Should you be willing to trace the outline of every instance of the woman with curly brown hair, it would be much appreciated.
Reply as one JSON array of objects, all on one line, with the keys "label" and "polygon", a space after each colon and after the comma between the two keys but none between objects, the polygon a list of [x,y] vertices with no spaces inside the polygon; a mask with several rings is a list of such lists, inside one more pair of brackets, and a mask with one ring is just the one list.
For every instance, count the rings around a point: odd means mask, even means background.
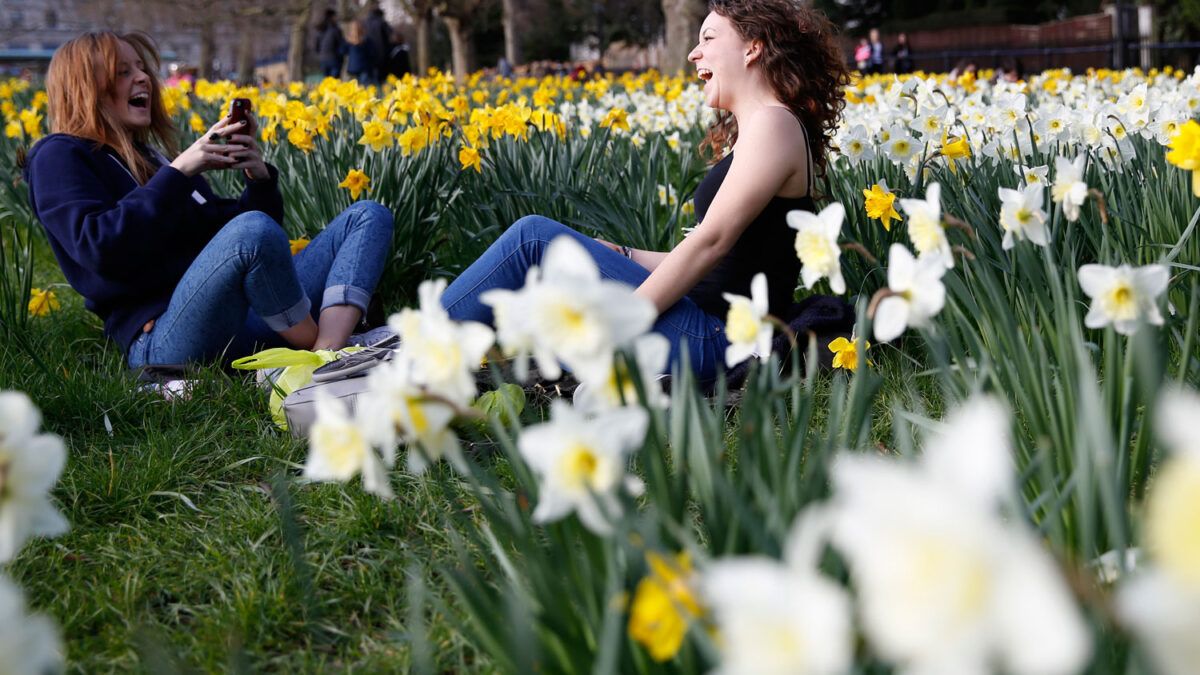
[{"label": "woman with curly brown hair", "polygon": [[723,326],[729,308],[724,293],[750,296],[751,281],[759,272],[766,274],[770,312],[781,317],[790,306],[801,267],[794,250],[795,232],[786,224],[786,214],[795,209],[815,211],[813,196],[816,174],[824,172],[829,141],[844,104],[843,87],[850,78],[833,38],[834,28],[824,16],[795,0],[712,0],[699,33],[699,43],[688,56],[703,81],[706,103],[720,112],[701,148],[710,150],[715,164],[694,193],[698,226],[669,252],[638,250],[586,237],[552,220],[532,215],[516,222],[444,292],[442,301],[452,318],[493,323],[492,309],[478,299],[488,289],[522,287],[528,267],[539,264],[547,244],[557,236],[569,235],[584,243],[605,277],[625,282],[654,304],[659,313],[654,329],[671,342],[671,365],[686,352],[701,382],[715,379],[728,345]]}]

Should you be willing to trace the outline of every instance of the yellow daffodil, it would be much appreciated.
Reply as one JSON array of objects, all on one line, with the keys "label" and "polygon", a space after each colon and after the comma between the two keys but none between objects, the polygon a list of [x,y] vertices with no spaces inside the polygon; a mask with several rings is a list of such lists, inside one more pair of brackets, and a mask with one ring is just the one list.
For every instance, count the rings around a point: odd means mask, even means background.
[{"label": "yellow daffodil", "polygon": [[39,288],[31,288],[31,298],[28,304],[28,311],[31,315],[38,316],[44,316],[51,312],[60,308],[60,304],[51,286],[44,290]]},{"label": "yellow daffodil", "polygon": [[896,195],[887,188],[886,183],[882,182],[862,191],[865,198],[865,209],[869,218],[880,220],[886,231],[890,231],[890,220],[900,220],[900,216],[894,207]]},{"label": "yellow daffodil", "polygon": [[372,192],[369,186],[370,178],[365,175],[361,170],[353,169],[348,172],[346,177],[342,182],[338,184],[338,188],[345,188],[350,190],[352,200],[357,200],[364,189],[368,192]]},{"label": "yellow daffodil", "polygon": [[[289,240],[291,255],[296,255],[306,247],[310,242],[310,239],[301,237],[303,238]],[[342,185],[338,186],[342,188]]]},{"label": "yellow daffodil", "polygon": [[1176,134],[1172,136],[1168,145],[1172,150],[1165,155],[1168,162],[1182,169],[1192,171],[1192,188],[1195,196],[1200,198],[1200,125],[1194,120],[1189,120],[1180,127]]},{"label": "yellow daffodil", "polygon": [[481,156],[476,148],[469,146],[462,146],[458,154],[458,158],[460,162],[462,170],[467,170],[469,167],[475,169],[478,173],[482,173],[481,168]]},{"label": "yellow daffodil", "polygon": [[627,113],[624,109],[618,108],[614,108],[607,113],[600,126],[605,128],[622,129],[626,131],[630,130]]},{"label": "yellow daffodil", "polygon": [[[834,353],[833,363],[832,364],[834,368],[843,368],[851,371],[855,371],[859,365],[860,359],[857,350],[856,342],[843,337],[839,337],[831,342],[828,346],[829,350]],[[871,347],[870,342],[864,341],[864,352]],[[870,360],[866,361],[870,366]]]},{"label": "yellow daffodil", "polygon": [[356,141],[360,145],[367,145],[375,152],[380,152],[385,148],[391,146],[393,140],[392,127],[390,123],[374,120],[363,124],[363,135]]},{"label": "yellow daffodil", "polygon": [[13,120],[6,123],[5,128],[5,136],[8,138],[14,138],[20,136],[23,128],[21,122],[17,120]]},{"label": "yellow daffodil", "polygon": [[408,128],[398,136],[397,142],[401,149],[403,156],[407,156],[413,153],[418,153],[428,144],[430,135],[426,128],[419,126],[414,126]]},{"label": "yellow daffodil", "polygon": [[692,571],[689,559],[686,553],[679,554],[670,559],[656,553],[651,553],[646,556],[651,573],[640,581],[635,591],[628,626],[629,636],[647,648],[655,661],[663,662],[673,658],[680,648],[692,619],[700,615],[701,611],[696,594],[688,584]]},{"label": "yellow daffodil", "polygon": [[198,115],[193,112],[189,119],[190,128],[197,133],[203,133],[207,128],[205,121]]},{"label": "yellow daffodil", "polygon": [[314,148],[313,139],[312,135],[306,131],[302,126],[293,126],[287,135],[288,142],[295,146],[303,150],[306,154]]},{"label": "yellow daffodil", "polygon": [[33,109],[22,110],[18,117],[22,123],[25,134],[33,139],[40,138],[41,134],[41,123],[43,116],[39,114]]}]

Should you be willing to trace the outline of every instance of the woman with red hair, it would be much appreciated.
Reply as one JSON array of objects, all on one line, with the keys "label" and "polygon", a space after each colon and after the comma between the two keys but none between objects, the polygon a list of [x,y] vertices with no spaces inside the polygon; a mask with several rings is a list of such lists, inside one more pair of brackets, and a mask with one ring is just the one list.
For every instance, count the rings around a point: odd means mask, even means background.
[{"label": "woman with red hair", "polygon": [[720,112],[701,148],[711,150],[714,165],[694,194],[697,227],[669,252],[639,250],[588,238],[550,219],[532,215],[516,222],[473,264],[446,289],[442,301],[452,318],[492,323],[494,313],[478,297],[491,288],[521,288],[529,266],[539,265],[547,243],[557,236],[572,236],[584,244],[605,277],[636,287],[636,293],[651,301],[659,313],[654,329],[671,342],[671,365],[687,353],[692,367],[704,383],[716,378],[728,344],[723,328],[729,305],[723,294],[750,296],[751,280],[761,271],[768,281],[769,312],[782,318],[790,307],[801,268],[794,249],[795,232],[787,225],[786,214],[792,210],[814,211],[815,175],[824,172],[829,141],[844,104],[843,88],[850,79],[829,20],[797,0],[712,0],[699,33],[699,43],[688,56],[704,86],[705,101]]},{"label": "woman with red hair", "polygon": [[[226,115],[184,151],[176,153],[176,131],[161,101],[157,50],[145,34],[87,33],[60,46],[51,60],[46,83],[52,132],[32,148],[25,169],[34,214],[42,224],[66,278],[104,322],[105,333],[118,343],[130,366],[180,364],[248,354],[258,347],[289,345],[301,349],[341,348],[362,315],[379,278],[391,238],[391,212],[372,202],[359,202],[342,213],[294,258],[282,226],[283,206],[276,169],[265,162],[255,140],[257,124],[253,116],[234,124]],[[202,174],[222,169],[241,172],[246,186],[237,200],[216,196]]]}]

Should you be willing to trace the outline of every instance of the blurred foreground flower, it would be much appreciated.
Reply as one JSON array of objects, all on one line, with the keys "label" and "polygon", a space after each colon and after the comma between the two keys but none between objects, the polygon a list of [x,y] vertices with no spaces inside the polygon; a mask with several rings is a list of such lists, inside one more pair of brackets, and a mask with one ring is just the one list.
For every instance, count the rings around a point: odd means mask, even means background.
[{"label": "blurred foreground flower", "polygon": [[662,662],[671,659],[679,650],[692,621],[702,614],[696,594],[692,586],[694,574],[687,553],[682,553],[669,558],[651,551],[646,558],[651,573],[638,582],[633,598],[627,631],[632,639],[646,647],[655,661]]},{"label": "blurred foreground flower", "polygon": [[889,250],[888,269],[888,295],[879,302],[874,315],[874,332],[876,339],[882,342],[888,342],[902,334],[906,328],[926,325],[931,318],[940,312],[945,302],[945,288],[941,280],[946,270],[940,259],[934,258],[915,259],[902,244],[893,244]]},{"label": "blurred foreground flower", "polygon": [[311,480],[346,482],[361,471],[364,490],[389,500],[393,496],[383,464],[340,400],[329,396],[319,395],[316,401],[316,419],[309,432],[309,453],[302,476]]},{"label": "blurred foreground flower", "polygon": [[63,671],[64,653],[57,628],[49,618],[43,615],[26,615],[24,599],[20,590],[5,578],[0,577],[0,653],[3,661],[0,665],[0,672],[13,675],[41,675]]},{"label": "blurred foreground flower", "polygon": [[795,246],[798,257],[802,263],[801,279],[806,289],[809,289],[820,279],[828,276],[833,293],[840,294],[846,292],[840,264],[840,249],[838,240],[845,214],[843,204],[834,201],[817,214],[801,210],[790,211],[786,217],[788,225],[797,231]]},{"label": "blurred foreground flower", "polygon": [[1085,319],[1085,325],[1090,328],[1100,328],[1111,323],[1117,332],[1126,335],[1134,334],[1141,322],[1160,326],[1164,321],[1157,307],[1156,298],[1168,287],[1169,273],[1165,266],[1157,264],[1134,268],[1126,264],[1116,268],[1097,264],[1088,264],[1080,267],[1078,273],[1079,282],[1082,289],[1093,300],[1090,310]]},{"label": "blurred foreground flower", "polygon": [[771,351],[773,329],[768,316],[768,289],[765,274],[760,272],[755,275],[751,282],[751,298],[724,292],[723,297],[730,304],[726,322],[726,336],[730,343],[726,350],[726,365],[731,368],[754,355],[765,358]]},{"label": "blurred foreground flower", "polygon": [[527,353],[532,353],[544,377],[556,380],[561,374],[560,362],[573,370],[581,370],[596,362],[610,362],[613,353],[650,329],[657,315],[652,303],[634,294],[632,288],[624,284],[601,278],[598,267],[581,243],[568,236],[559,236],[547,246],[540,269],[530,269],[524,288],[517,291],[495,290],[481,294],[481,302],[494,308],[498,338],[507,353],[517,354],[520,362]]},{"label": "blurred foreground flower", "polygon": [[[624,358],[614,358],[607,361],[599,359],[574,372],[582,385],[575,390],[573,401],[578,408],[589,412],[635,404],[639,401],[633,378]],[[651,332],[638,337],[634,342],[631,356],[646,394],[645,405],[655,408],[666,408],[670,400],[659,383],[659,375],[665,371],[669,357],[670,347],[669,340],[663,335]]]},{"label": "blurred foreground flower", "polygon": [[920,461],[909,463],[862,455],[842,455],[834,465],[830,531],[833,546],[846,557],[857,593],[864,632],[877,654],[907,672],[979,673],[997,665],[1002,672],[1051,674],[1079,672],[1087,663],[1091,652],[1088,630],[1052,558],[1020,519],[1004,518],[1000,508],[1018,498],[1011,491],[1013,476],[1008,412],[996,399],[975,399],[948,416],[943,432],[927,441]]},{"label": "blurred foreground flower", "polygon": [[27,309],[30,314],[36,316],[46,316],[49,312],[60,309],[60,305],[52,286],[45,289],[37,288],[32,288],[30,292],[31,294]]},{"label": "blurred foreground flower", "polygon": [[596,534],[605,535],[612,531],[611,521],[619,517],[623,511],[615,493],[624,484],[633,492],[640,491],[640,481],[625,474],[626,456],[640,448],[645,438],[649,420],[648,414],[642,407],[624,407],[588,417],[564,401],[555,400],[552,405],[550,422],[526,427],[518,440],[518,449],[539,478],[538,503],[533,514],[534,521],[541,523],[559,520],[574,511],[584,526]]},{"label": "blurred foreground flower", "polygon": [[1153,564],[1147,568],[1140,568],[1118,591],[1117,608],[1120,616],[1147,649],[1155,664],[1164,675],[1183,675],[1193,673],[1200,660],[1200,643],[1195,639],[1200,633],[1200,433],[1194,421],[1200,416],[1200,394],[1193,390],[1166,392],[1160,399],[1155,427],[1159,436],[1170,453],[1158,471],[1147,498],[1144,525],[1144,540]]},{"label": "blurred foreground flower", "polygon": [[25,394],[13,391],[0,392],[0,564],[12,560],[32,535],[56,536],[67,531],[70,525],[50,502],[49,492],[56,482],[66,462],[66,453],[62,440],[54,434],[37,434],[42,415]]},{"label": "blurred foreground flower", "polygon": [[345,178],[337,187],[341,188],[345,188],[350,191],[352,200],[357,200],[364,189],[368,192],[372,191],[369,186],[370,178],[366,176],[364,172],[356,169],[350,170]]},{"label": "blurred foreground flower", "polygon": [[849,672],[852,660],[851,606],[844,589],[818,575],[814,570],[796,562],[785,564],[762,555],[715,560],[702,577],[703,598],[711,609],[718,633],[717,641],[721,654],[721,663],[715,673],[732,675],[746,673],[762,675],[802,673],[831,674]]}]

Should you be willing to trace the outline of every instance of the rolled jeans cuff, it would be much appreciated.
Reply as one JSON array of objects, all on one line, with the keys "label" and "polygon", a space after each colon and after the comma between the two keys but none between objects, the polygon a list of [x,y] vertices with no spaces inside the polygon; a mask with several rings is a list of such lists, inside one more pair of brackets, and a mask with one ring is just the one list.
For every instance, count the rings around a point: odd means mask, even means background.
[{"label": "rolled jeans cuff", "polygon": [[371,297],[371,293],[361,288],[348,285],[336,285],[325,288],[322,299],[322,309],[337,305],[349,305],[359,308],[365,316]]},{"label": "rolled jeans cuff", "polygon": [[262,317],[265,324],[273,331],[280,332],[299,324],[309,315],[311,308],[311,300],[303,294],[300,300],[292,306],[279,313]]}]

